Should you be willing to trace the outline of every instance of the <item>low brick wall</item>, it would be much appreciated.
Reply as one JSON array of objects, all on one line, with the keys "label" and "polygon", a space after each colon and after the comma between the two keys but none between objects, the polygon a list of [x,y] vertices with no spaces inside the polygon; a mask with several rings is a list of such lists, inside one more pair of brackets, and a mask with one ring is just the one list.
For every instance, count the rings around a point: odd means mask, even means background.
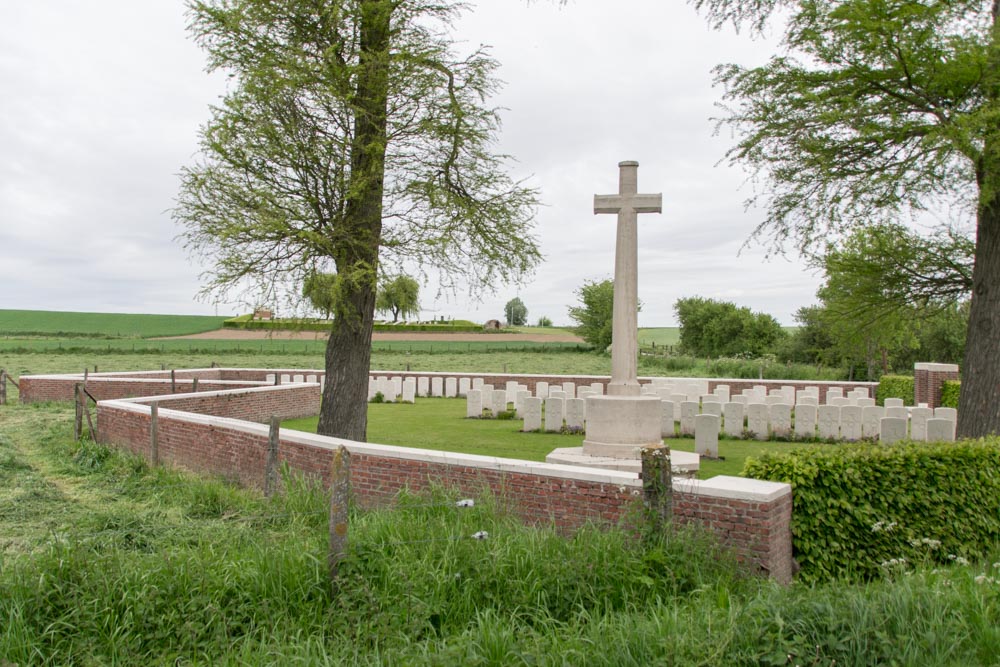
[{"label": "low brick wall", "polygon": [[[333,450],[342,444],[350,451],[352,494],[361,506],[376,506],[390,501],[402,489],[420,490],[436,482],[473,495],[488,489],[505,507],[529,523],[552,523],[564,530],[573,530],[588,521],[621,523],[639,500],[642,486],[637,474],[347,441],[294,431],[281,432],[278,458],[292,469],[328,483]],[[99,402],[97,409],[98,439],[148,457],[150,445],[150,402],[158,403],[158,453],[160,461],[197,472],[219,475],[246,486],[263,487],[265,475],[268,427],[247,420],[262,420],[273,414],[288,417],[318,410],[318,385],[309,384]],[[791,580],[791,489],[788,485],[740,478],[718,477],[706,481],[675,480],[674,504],[676,521],[701,525],[713,531],[754,569],[784,582]]]},{"label": "low brick wall", "polygon": [[[199,391],[271,385],[266,378],[270,375],[306,376],[313,375],[319,380],[326,374],[321,370],[309,369],[188,369],[175,371],[176,394],[193,391],[193,378],[199,378]],[[97,400],[171,394],[170,371],[143,371],[139,372],[90,374],[88,378],[87,389]],[[610,380],[610,376],[588,376],[385,371],[370,371],[370,377],[482,378],[485,383],[501,388],[510,380],[527,386],[534,393],[538,381],[553,384],[572,382],[581,387],[597,382],[605,386]],[[705,381],[711,393],[718,385],[729,385],[732,395],[755,386],[766,386],[768,391],[785,386],[794,386],[797,390],[812,387],[818,388],[823,397],[827,388],[840,387],[846,392],[856,388],[866,388],[873,397],[878,383],[857,382],[678,378],[666,378],[680,382]],[[72,400],[74,384],[82,381],[82,374],[22,376],[20,394],[22,402],[58,400]],[[638,380],[643,383],[652,383],[652,377],[643,377]]]}]

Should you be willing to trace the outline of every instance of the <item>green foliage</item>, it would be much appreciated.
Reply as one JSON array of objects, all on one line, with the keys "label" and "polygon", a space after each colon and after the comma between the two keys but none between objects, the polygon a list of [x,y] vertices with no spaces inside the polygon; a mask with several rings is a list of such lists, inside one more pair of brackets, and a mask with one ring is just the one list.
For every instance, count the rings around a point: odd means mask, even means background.
[{"label": "green foliage", "polygon": [[406,318],[419,314],[419,283],[410,276],[400,275],[384,282],[380,287],[376,299],[375,309],[379,312],[392,313],[394,323],[401,317]]},{"label": "green foliage", "polygon": [[384,394],[381,392],[376,392],[375,394],[369,402],[369,403],[378,404],[385,403],[386,401]]},{"label": "green foliage", "polygon": [[899,398],[903,399],[905,405],[915,405],[915,391],[914,378],[911,376],[883,375],[880,379],[876,393],[877,405],[883,405],[885,398]]},{"label": "green foliage", "polygon": [[730,356],[757,357],[774,351],[775,345],[787,335],[773,316],[762,313],[752,313],[747,307],[738,307],[732,303],[697,297],[677,299],[674,307],[680,326],[680,345],[683,351],[692,355],[709,357]]},{"label": "green foliage", "polygon": [[[231,319],[225,321],[224,328],[256,330],[291,331],[306,331],[329,332],[331,328],[331,322],[322,320],[299,319],[263,320],[238,321]],[[378,323],[373,324],[373,331],[377,332],[450,333],[485,333],[481,326],[464,321],[456,321],[445,323],[415,324],[400,324]]]},{"label": "green foliage", "polygon": [[613,281],[609,279],[600,282],[588,281],[577,290],[576,294],[582,305],[569,308],[568,313],[570,318],[578,324],[575,330],[577,334],[599,351],[603,352],[611,345],[613,328],[613,311],[614,289]]},{"label": "green foliage", "polygon": [[302,296],[306,298],[316,310],[320,311],[328,319],[335,310],[335,300],[337,275],[332,273],[313,272],[309,273],[304,280],[302,290]]},{"label": "green foliage", "polygon": [[537,327],[552,327],[553,325],[552,320],[546,316],[542,316],[538,321]]},{"label": "green foliage", "polygon": [[144,338],[187,335],[220,329],[227,317],[171,315],[60,312],[56,311],[0,310],[0,334],[7,336],[57,336],[61,337],[127,338],[135,339]]},{"label": "green foliage", "polygon": [[981,558],[1000,541],[1000,439],[993,438],[955,443],[907,443],[888,445],[861,444],[803,450],[787,454],[766,455],[757,460],[748,459],[743,470],[747,477],[791,483],[794,491],[792,530],[795,557],[802,568],[801,577],[813,581],[844,577],[865,579],[885,574],[892,559],[904,559],[906,563],[946,563],[953,557]]},{"label": "green foliage", "polygon": [[961,388],[961,381],[957,380],[945,380],[942,386],[941,393],[941,406],[945,407],[958,408]]},{"label": "green foliage", "polygon": [[506,324],[514,326],[522,326],[526,324],[528,311],[524,303],[519,297],[515,297],[506,303],[504,309]]}]

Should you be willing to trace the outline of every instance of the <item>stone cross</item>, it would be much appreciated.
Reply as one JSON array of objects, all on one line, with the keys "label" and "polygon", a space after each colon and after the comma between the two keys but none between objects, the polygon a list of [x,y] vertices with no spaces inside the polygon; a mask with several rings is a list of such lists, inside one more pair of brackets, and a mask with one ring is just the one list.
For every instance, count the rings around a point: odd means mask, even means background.
[{"label": "stone cross", "polygon": [[638,280],[637,261],[637,213],[662,213],[662,194],[637,194],[637,174],[638,162],[632,161],[619,162],[619,193],[615,195],[594,195],[594,214],[618,214],[616,245],[612,334],[612,377],[608,387],[607,395],[638,396],[641,392],[637,377],[638,338],[637,329],[637,310],[638,306],[637,287]]}]

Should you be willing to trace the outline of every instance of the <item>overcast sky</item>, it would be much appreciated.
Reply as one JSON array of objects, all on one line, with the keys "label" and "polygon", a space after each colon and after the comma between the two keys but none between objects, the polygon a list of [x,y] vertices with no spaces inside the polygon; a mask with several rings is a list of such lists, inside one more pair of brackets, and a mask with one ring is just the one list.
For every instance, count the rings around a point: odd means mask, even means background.
[{"label": "overcast sky", "polygon": [[[694,295],[733,301],[792,325],[795,309],[813,303],[818,278],[794,258],[765,261],[763,248],[739,249],[763,215],[742,205],[750,193],[745,173],[719,163],[733,138],[714,135],[713,115],[722,91],[712,86],[712,67],[723,62],[760,63],[777,48],[774,43],[709,29],[704,19],[682,0],[577,0],[565,6],[543,1],[479,0],[456,28],[467,51],[482,43],[492,46],[506,87],[494,102],[506,108],[500,150],[516,157],[515,176],[528,177],[544,199],[536,224],[545,262],[525,286],[502,286],[478,303],[462,293],[434,302],[431,285],[423,292],[424,317],[501,318],[505,301],[520,295],[533,322],[544,315],[561,324],[580,284],[613,276],[615,217],[592,215],[593,195],[616,192],[618,161],[639,160],[639,191],[663,193],[663,213],[639,217],[640,326],[674,326],[673,302]],[[0,285],[0,308],[112,312],[213,314],[217,306],[197,300],[200,270],[175,239],[179,230],[170,217],[179,181],[176,173],[196,155],[198,129],[225,88],[223,78],[205,74],[205,57],[188,37],[182,0],[38,0],[5,3],[0,29]],[[246,310],[239,304],[221,304],[220,315]]]}]

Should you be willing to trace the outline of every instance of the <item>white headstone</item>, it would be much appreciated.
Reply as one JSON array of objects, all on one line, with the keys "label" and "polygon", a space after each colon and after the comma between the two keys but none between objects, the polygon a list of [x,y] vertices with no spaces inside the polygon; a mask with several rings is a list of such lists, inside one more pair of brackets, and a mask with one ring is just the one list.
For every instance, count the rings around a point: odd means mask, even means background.
[{"label": "white headstone", "polygon": [[759,440],[769,440],[769,406],[764,403],[751,403],[747,405],[747,430],[751,435],[752,438]]},{"label": "white headstone", "polygon": [[431,395],[434,397],[439,397],[443,396],[443,378],[439,376],[435,376],[431,378]]},{"label": "white headstone", "polygon": [[849,405],[841,408],[841,439],[849,441],[855,441],[860,440],[863,436],[863,408],[856,405]]},{"label": "white headstone", "polygon": [[563,425],[564,415],[564,399],[552,397],[550,391],[550,397],[545,400],[545,430],[554,432],[561,431]]},{"label": "white headstone", "polygon": [[956,422],[949,419],[936,417],[928,419],[926,423],[927,433],[927,441],[934,442],[949,442],[955,440],[955,436]]},{"label": "white headstone", "polygon": [[492,411],[493,405],[493,399],[494,389],[492,385],[482,384],[479,389],[482,395],[482,405],[484,409],[488,409]]},{"label": "white headstone", "polygon": [[883,402],[884,407],[888,408],[893,407],[904,407],[905,404],[903,399],[899,398],[886,398]]},{"label": "white headstone", "polygon": [[939,418],[948,419],[957,423],[957,411],[955,408],[945,407],[934,408],[934,417]]},{"label": "white headstone", "polygon": [[483,395],[481,390],[471,390],[466,394],[467,406],[467,418],[478,418],[482,417],[483,407]]},{"label": "white headstone", "polygon": [[915,407],[910,410],[910,439],[916,441],[927,441],[927,420],[933,417],[933,410],[925,407]]},{"label": "white headstone", "polygon": [[838,440],[840,436],[839,432],[840,422],[840,414],[841,408],[835,405],[822,405],[818,407],[817,415],[818,427],[818,437],[823,440]]},{"label": "white headstone", "polygon": [[460,397],[466,396],[468,392],[471,388],[471,379],[467,377],[459,378],[459,384],[458,393]]},{"label": "white headstone", "polygon": [[777,394],[773,393],[765,397],[764,401],[766,405],[770,406],[783,403],[787,400],[784,395],[779,393]]},{"label": "white headstone", "polygon": [[548,396],[550,398],[557,398],[565,400],[566,396],[565,392],[560,389],[550,388]]},{"label": "white headstone", "polygon": [[585,399],[577,398],[571,398],[565,400],[565,420],[567,430],[574,433],[583,431],[584,425]]},{"label": "white headstone", "polygon": [[676,393],[669,396],[669,400],[674,404],[675,412],[675,420],[678,421],[680,420],[681,412],[681,404],[688,400],[686,394],[680,393]]},{"label": "white headstone", "polygon": [[680,435],[694,435],[695,423],[695,418],[698,412],[699,406],[698,402],[685,400],[680,405],[681,414],[680,415]]},{"label": "white headstone", "polygon": [[874,439],[878,438],[881,428],[880,424],[881,420],[885,415],[885,409],[880,406],[864,406],[862,409],[862,436],[865,438]]},{"label": "white headstone", "polygon": [[541,399],[546,399],[549,395],[549,383],[545,381],[540,381],[536,383],[535,396]]},{"label": "white headstone", "polygon": [[519,383],[516,381],[507,381],[505,385],[506,399],[508,403],[514,403],[516,399],[516,394],[519,389]]},{"label": "white headstone", "polygon": [[797,395],[797,405],[803,405],[818,406],[818,398],[814,396],[807,394]]},{"label": "white headstone", "polygon": [[523,431],[528,432],[537,431],[541,429],[542,425],[542,398],[529,397],[524,400],[523,410],[524,412],[524,418]]},{"label": "white headstone", "polygon": [[295,374],[292,381],[295,383],[303,383],[304,381],[304,375],[300,374]]},{"label": "white headstone", "polygon": [[[409,377],[404,380],[402,388],[402,402],[414,403],[416,394],[416,379],[412,377]],[[480,413],[481,411],[481,402],[480,404]]]},{"label": "white headstone", "polygon": [[418,395],[423,396],[429,396],[430,392],[429,388],[430,382],[429,378],[425,376],[421,376],[417,378],[417,391]]},{"label": "white headstone", "polygon": [[741,404],[745,407],[750,401],[750,397],[745,395],[739,395],[731,396],[730,402],[735,402]]},{"label": "white headstone", "polygon": [[391,377],[391,385],[394,396],[399,396],[402,392],[403,381],[402,377],[398,376]]},{"label": "white headstone", "polygon": [[906,407],[893,405],[893,406],[885,406],[885,417],[890,418],[907,419],[909,412]]},{"label": "white headstone", "polygon": [[676,431],[675,427],[676,423],[674,405],[672,401],[666,400],[661,400],[661,435],[665,438],[671,438],[676,437]]},{"label": "white headstone", "polygon": [[723,404],[724,430],[725,434],[731,438],[742,438],[744,427],[744,419],[745,407],[743,403],[733,401]]},{"label": "white headstone", "polygon": [[369,377],[368,388],[367,400],[370,401],[374,398],[378,390],[378,384],[376,378]]},{"label": "white headstone", "polygon": [[695,444],[696,454],[713,458],[718,458],[718,440],[719,436],[720,420],[719,416],[708,414],[702,414],[695,417]]},{"label": "white headstone", "polygon": [[[818,406],[811,403],[801,403],[795,407],[795,436],[800,439],[812,439],[816,437],[816,430]],[[815,399],[809,395],[808,399]]]},{"label": "white headstone", "polygon": [[480,377],[472,378],[472,384],[471,388],[476,389],[481,389],[484,384],[484,379]]},{"label": "white headstone", "polygon": [[562,383],[562,389],[567,399],[571,399],[576,397],[575,392],[576,387],[575,383],[566,381]]},{"label": "white headstone", "polygon": [[269,385],[273,385],[275,382],[276,374],[266,374],[265,377],[265,383]]},{"label": "white headstone", "polygon": [[721,384],[714,387],[713,393],[721,398],[721,402],[725,403],[729,402],[730,394],[730,385]]},{"label": "white headstone", "polygon": [[524,404],[525,399],[531,397],[531,392],[525,389],[520,389],[516,395],[514,405],[515,411],[518,416],[523,418]]},{"label": "white headstone", "polygon": [[604,395],[604,384],[600,382],[595,382],[590,385],[594,391],[595,395]]},{"label": "white headstone", "polygon": [[827,404],[833,406],[842,407],[847,406],[851,404],[851,399],[844,397],[838,397],[834,396],[828,398]]},{"label": "white headstone", "polygon": [[790,438],[792,427],[791,415],[792,405],[788,403],[778,403],[769,406],[769,416],[772,435],[777,438]]},{"label": "white headstone", "polygon": [[492,409],[493,417],[495,418],[502,412],[506,412],[508,407],[506,396],[506,392],[503,390],[495,390],[492,393]]},{"label": "white headstone", "polygon": [[866,398],[862,397],[857,399],[857,405],[861,407],[871,407],[876,405],[876,399],[872,398]]},{"label": "white headstone", "polygon": [[292,377],[288,374],[281,374],[280,379],[281,384],[285,384],[290,382]]},{"label": "white headstone", "polygon": [[843,398],[843,388],[839,387],[829,387],[826,392],[826,405],[832,405],[831,400],[833,398]]},{"label": "white headstone", "polygon": [[702,404],[701,414],[709,414],[721,417],[722,413],[722,403],[709,401]]},{"label": "white headstone", "polygon": [[452,398],[456,397],[458,393],[457,384],[457,379],[453,377],[445,378],[444,393],[446,397]]},{"label": "white headstone", "polygon": [[316,383],[317,381],[317,375],[313,374],[310,374],[306,376],[306,382],[311,383]]},{"label": "white headstone", "polygon": [[884,417],[880,423],[880,434],[879,439],[881,443],[888,444],[905,439],[907,435],[907,423],[905,419],[889,417]]}]

